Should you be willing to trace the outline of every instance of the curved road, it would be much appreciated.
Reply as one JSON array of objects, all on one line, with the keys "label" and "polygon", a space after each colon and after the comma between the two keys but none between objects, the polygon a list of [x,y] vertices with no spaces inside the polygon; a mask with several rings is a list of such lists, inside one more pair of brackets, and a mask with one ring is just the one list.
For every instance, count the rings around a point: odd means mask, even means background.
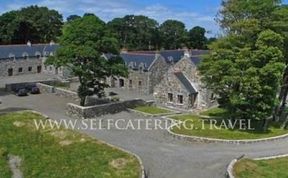
[{"label": "curved road", "polygon": [[[124,131],[112,129],[113,130],[99,130],[95,131],[91,130],[84,130],[80,131],[89,135],[138,154],[141,158],[148,173],[149,178],[224,178],[227,164],[234,158],[238,157],[244,154],[251,158],[276,155],[281,154],[287,154],[288,150],[288,138],[283,140],[261,143],[249,144],[245,145],[196,143],[180,141],[173,138],[164,130],[156,130],[148,131],[142,130],[138,131],[132,130],[128,130]],[[30,96],[21,98],[4,93],[0,93],[3,104],[0,104],[0,109],[8,107],[20,107],[29,108],[43,113],[56,120],[63,119],[69,120],[70,118],[65,115],[65,110],[66,104],[69,100],[58,97],[52,94],[43,94],[36,96]],[[148,119],[140,115],[133,113],[123,112],[118,114],[102,116],[105,119],[115,119],[119,118],[124,119]]]}]

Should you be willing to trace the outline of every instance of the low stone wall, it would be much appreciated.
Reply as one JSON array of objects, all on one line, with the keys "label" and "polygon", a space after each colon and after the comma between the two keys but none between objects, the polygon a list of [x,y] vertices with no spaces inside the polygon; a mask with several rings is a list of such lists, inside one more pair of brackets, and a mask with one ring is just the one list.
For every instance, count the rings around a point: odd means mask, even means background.
[{"label": "low stone wall", "polygon": [[78,94],[75,92],[60,88],[56,88],[55,86],[54,91],[54,93],[58,96],[63,97],[70,98],[74,100],[79,100]]},{"label": "low stone wall", "polygon": [[[172,129],[175,125],[171,125],[167,130],[169,134],[175,138],[175,139],[193,142],[212,143],[216,143],[235,144],[252,144],[262,142],[270,142],[274,141],[288,138],[288,134],[281,135],[273,137],[264,138],[258,139],[252,139],[234,140],[222,139],[203,137],[195,136],[191,136],[187,135],[179,134],[173,132]],[[171,116],[168,117],[164,116],[161,118],[171,121],[171,123],[175,123],[174,119],[170,118]]]},{"label": "low stone wall", "polygon": [[[37,82],[28,82],[10,83],[5,85],[5,90],[8,92],[14,92],[20,89],[25,88],[30,88],[38,85],[36,83],[42,82],[43,81],[39,81]],[[47,82],[53,82],[51,81],[44,81]]]},{"label": "low stone wall", "polygon": [[42,93],[54,93],[54,87],[52,86],[41,83],[36,83],[36,85],[40,90]]},{"label": "low stone wall", "polygon": [[78,119],[81,119],[94,118],[98,116],[109,114],[114,114],[128,109],[129,108],[133,108],[137,106],[145,105],[147,104],[144,100],[138,99],[134,99],[136,100],[119,101],[121,102],[110,103],[101,105],[90,106],[88,107],[83,107],[75,104],[69,103],[68,102],[67,107],[66,114],[71,117]]},{"label": "low stone wall", "polygon": [[36,83],[36,85],[40,90],[43,93],[54,93],[58,96],[68,98],[72,98],[70,99],[77,100],[78,102],[79,98],[76,92],[70,91],[65,89],[59,88],[49,85],[41,83]]}]

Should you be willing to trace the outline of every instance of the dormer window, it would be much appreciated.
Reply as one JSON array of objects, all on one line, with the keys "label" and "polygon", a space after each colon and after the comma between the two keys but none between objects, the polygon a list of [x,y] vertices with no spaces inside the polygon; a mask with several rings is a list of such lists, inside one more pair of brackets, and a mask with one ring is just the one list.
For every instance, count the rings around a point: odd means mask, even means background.
[{"label": "dormer window", "polygon": [[26,53],[23,53],[22,57],[25,59],[28,59],[28,53],[24,52]]},{"label": "dormer window", "polygon": [[36,58],[39,59],[41,58],[41,53],[37,51],[35,54]]},{"label": "dormer window", "polygon": [[174,59],[172,58],[174,57],[170,56],[168,58],[168,62],[172,63]]},{"label": "dormer window", "polygon": [[10,60],[15,60],[15,55],[11,53],[10,53],[8,57],[9,57]]}]

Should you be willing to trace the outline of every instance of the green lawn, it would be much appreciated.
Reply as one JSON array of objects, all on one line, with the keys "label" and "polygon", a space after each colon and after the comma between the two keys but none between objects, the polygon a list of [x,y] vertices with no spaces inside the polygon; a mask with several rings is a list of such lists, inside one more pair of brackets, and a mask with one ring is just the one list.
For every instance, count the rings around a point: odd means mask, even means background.
[{"label": "green lawn", "polygon": [[113,178],[117,177],[122,178],[138,178],[140,174],[140,167],[138,161],[135,157],[117,149],[111,147],[101,142],[84,135],[71,130],[56,130],[47,128],[42,130],[36,130],[33,120],[35,119],[39,120],[44,118],[36,114],[28,112],[23,112],[19,113],[13,113],[0,116],[0,141],[2,149],[0,151],[0,178],[10,178],[10,172],[7,166],[7,162],[6,157],[7,153],[18,156],[22,159],[21,169],[25,177],[30,178],[81,178],[79,177],[91,178],[95,177],[100,178]]},{"label": "green lawn", "polygon": [[269,160],[265,160],[257,161],[246,159],[241,160],[235,164],[234,171],[234,175],[236,175],[236,178],[286,178],[288,177],[288,173],[287,169],[288,165],[288,159],[287,157],[285,158],[273,159]]},{"label": "green lawn", "polygon": [[[277,125],[272,123],[267,132],[262,132],[259,128],[255,128],[255,130],[239,130],[226,129],[224,126],[220,129],[216,129],[216,127],[214,127],[214,123],[210,124],[210,123],[209,119],[204,119],[200,117],[202,116],[190,115],[182,115],[173,117],[172,118],[176,120],[184,121],[186,120],[185,124],[186,128],[182,124],[181,127],[174,127],[173,126],[172,131],[179,134],[194,136],[207,137],[211,138],[226,139],[233,139],[237,140],[246,139],[255,139],[271,137],[280,135],[288,133],[288,130],[284,130],[280,129],[280,125]],[[222,123],[223,119],[216,119],[218,123]],[[221,127],[219,126],[221,125],[217,124],[217,128]],[[252,125],[251,128],[254,128]],[[260,125],[262,124],[258,124],[256,125]],[[190,126],[193,125],[193,127]]]},{"label": "green lawn", "polygon": [[164,109],[153,106],[139,106],[133,109],[139,111],[144,112],[150,114],[159,114],[170,113],[171,111]]},{"label": "green lawn", "polygon": [[228,113],[225,109],[217,107],[216,108],[212,108],[207,110],[200,113],[200,115],[210,116],[213,117],[213,116],[216,117],[224,117],[228,115]]},{"label": "green lawn", "polygon": [[10,171],[7,161],[7,156],[8,156],[6,151],[2,148],[0,148],[0,177],[6,178],[10,178],[12,177],[12,173]]}]

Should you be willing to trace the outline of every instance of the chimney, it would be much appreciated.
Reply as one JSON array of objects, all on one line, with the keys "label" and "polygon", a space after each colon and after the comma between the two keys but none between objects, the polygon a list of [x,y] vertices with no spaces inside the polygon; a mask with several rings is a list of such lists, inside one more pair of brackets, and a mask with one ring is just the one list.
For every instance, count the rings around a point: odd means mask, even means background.
[{"label": "chimney", "polygon": [[128,52],[127,48],[122,48],[121,51],[122,54],[125,53],[123,54],[127,53],[128,53]]},{"label": "chimney", "polygon": [[52,39],[49,44],[50,46],[55,45],[55,43]]},{"label": "chimney", "polygon": [[27,46],[30,46],[31,48],[32,45],[30,41],[28,39],[27,43]]},{"label": "chimney", "polygon": [[184,56],[190,58],[191,57],[191,53],[189,49],[186,47],[183,48],[184,52]]}]

